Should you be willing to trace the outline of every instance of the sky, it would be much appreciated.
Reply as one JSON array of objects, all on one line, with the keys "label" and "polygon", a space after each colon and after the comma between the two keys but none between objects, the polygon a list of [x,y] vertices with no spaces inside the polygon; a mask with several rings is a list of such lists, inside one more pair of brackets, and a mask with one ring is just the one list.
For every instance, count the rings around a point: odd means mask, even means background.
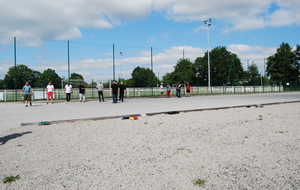
[{"label": "sky", "polygon": [[[275,53],[282,43],[288,43],[292,47],[299,45],[300,21],[300,0],[227,0],[223,1],[215,0],[206,1],[202,0],[110,0],[66,0],[54,1],[18,0],[0,0],[0,79],[3,79],[9,68],[15,65],[14,52],[14,37],[16,37],[16,64],[24,64],[32,69],[42,72],[48,68],[55,70],[62,77],[68,77],[68,67],[71,72],[82,74],[86,82],[97,81],[104,81],[121,78],[129,79],[134,68],[138,66],[153,69],[154,73],[160,78],[168,72],[172,72],[178,60],[182,58],[187,58],[194,62],[197,57],[203,57],[205,52],[222,45],[229,51],[238,55],[246,71],[248,65],[254,63],[258,66],[260,72],[264,75],[266,59]],[[210,26],[205,25],[203,20],[209,18],[213,19]]]}]

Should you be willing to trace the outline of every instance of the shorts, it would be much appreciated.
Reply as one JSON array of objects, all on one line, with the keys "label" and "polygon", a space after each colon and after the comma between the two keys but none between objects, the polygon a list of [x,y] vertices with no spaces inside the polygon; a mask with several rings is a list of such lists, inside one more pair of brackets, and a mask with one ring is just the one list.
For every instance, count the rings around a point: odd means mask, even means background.
[{"label": "shorts", "polygon": [[27,101],[25,100],[30,101],[31,101],[31,94],[24,94],[24,100]]},{"label": "shorts", "polygon": [[47,95],[48,99],[53,99],[53,92],[48,92]]},{"label": "shorts", "polygon": [[162,90],[160,94],[163,94],[163,92]]},{"label": "shorts", "polygon": [[188,89],[185,91],[188,93],[190,93],[190,90]]}]

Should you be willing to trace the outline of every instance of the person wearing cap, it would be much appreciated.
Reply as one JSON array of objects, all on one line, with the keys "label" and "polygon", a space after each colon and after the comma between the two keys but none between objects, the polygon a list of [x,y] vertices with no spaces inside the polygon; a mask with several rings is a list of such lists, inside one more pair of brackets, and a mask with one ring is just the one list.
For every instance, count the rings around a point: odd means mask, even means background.
[{"label": "person wearing cap", "polygon": [[160,88],[160,97],[162,98],[163,97],[163,93],[164,89],[163,83],[161,83]]}]

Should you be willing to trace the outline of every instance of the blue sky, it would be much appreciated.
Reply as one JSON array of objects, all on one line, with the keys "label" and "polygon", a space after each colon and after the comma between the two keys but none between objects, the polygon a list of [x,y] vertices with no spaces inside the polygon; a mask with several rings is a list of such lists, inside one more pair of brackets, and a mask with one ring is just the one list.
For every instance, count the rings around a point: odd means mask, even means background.
[{"label": "blue sky", "polygon": [[0,0],[0,80],[7,72],[9,67],[14,66],[13,51],[13,37],[17,37],[17,63],[27,65],[31,68],[41,72],[48,68],[54,69],[61,76],[67,77],[66,42],[70,40],[70,71],[82,74],[87,82],[96,81],[104,81],[112,79],[112,44],[115,44],[115,53],[116,77],[130,78],[132,70],[138,66],[151,68],[151,48],[152,46],[153,70],[161,78],[166,72],[172,72],[177,60],[183,57],[188,58],[193,61],[199,56],[203,57],[208,48],[207,37],[207,29],[202,20],[212,17],[212,24],[209,28],[210,49],[220,46],[224,46],[230,51],[237,54],[246,70],[247,63],[257,63],[260,72],[264,73],[264,59],[274,54],[282,42],[288,43],[293,47],[299,44],[300,20],[300,2],[296,0],[259,0],[247,1],[227,0],[223,2],[216,0],[205,1],[201,0],[140,0],[136,1],[126,0],[115,0],[111,1],[97,0],[65,0],[49,2],[29,0],[12,0],[8,1]]}]

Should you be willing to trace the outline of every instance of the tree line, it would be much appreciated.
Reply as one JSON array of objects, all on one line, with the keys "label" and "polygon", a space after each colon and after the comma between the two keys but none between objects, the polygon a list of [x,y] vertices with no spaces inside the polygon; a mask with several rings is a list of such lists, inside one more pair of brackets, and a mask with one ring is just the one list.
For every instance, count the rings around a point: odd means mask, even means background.
[{"label": "tree line", "polygon": [[[222,86],[230,85],[234,86],[241,85],[262,85],[285,84],[290,81],[299,81],[300,75],[300,46],[296,45],[295,51],[288,43],[283,42],[277,50],[275,54],[267,58],[265,75],[259,72],[256,62],[251,62],[245,71],[243,68],[242,63],[237,55],[227,50],[226,47],[216,47],[210,51],[210,64],[211,86]],[[174,84],[178,82],[185,83],[189,83],[195,86],[208,86],[208,53],[206,52],[203,57],[197,57],[195,61],[193,62],[188,59],[179,59],[174,67],[174,72],[166,73],[162,78],[161,82],[151,69],[137,66],[132,72],[130,79],[119,79],[119,82],[123,81],[126,87],[154,87],[159,86],[160,82]],[[33,87],[45,87],[50,80],[57,88],[61,88],[63,84],[62,79],[54,70],[49,68],[41,73],[31,69],[25,65],[18,65],[15,67],[10,67],[4,79],[0,79],[0,89],[14,89],[15,87],[19,89],[23,87],[25,81],[29,81]],[[69,79],[78,79],[75,81],[84,81],[83,76],[77,73],[72,73]],[[89,87],[95,87],[96,83],[94,82],[90,84],[85,84]],[[104,87],[108,88],[110,83],[104,83]]]}]

